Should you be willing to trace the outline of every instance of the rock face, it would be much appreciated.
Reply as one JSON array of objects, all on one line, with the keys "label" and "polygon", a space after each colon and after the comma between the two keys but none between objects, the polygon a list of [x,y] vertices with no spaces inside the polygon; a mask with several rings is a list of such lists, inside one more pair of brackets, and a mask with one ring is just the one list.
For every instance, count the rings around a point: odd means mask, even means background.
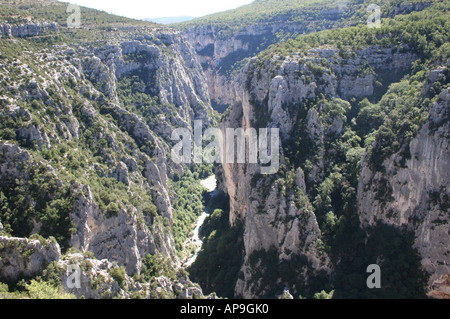
[{"label": "rock face", "polygon": [[[139,215],[137,211],[120,211],[117,216],[109,217],[102,212],[94,202],[92,194],[88,186],[72,190],[76,197],[72,219],[77,228],[77,232],[72,236],[71,245],[76,248],[82,251],[92,251],[97,258],[111,260],[124,267],[129,275],[140,271],[142,264],[142,258],[149,254],[155,254],[157,250],[167,256],[176,259],[174,251],[174,245],[172,237],[162,229],[156,226],[150,229],[137,220]],[[151,225],[151,220],[146,222]]]},{"label": "rock face", "polygon": [[4,280],[14,282],[22,277],[31,278],[42,273],[42,270],[46,268],[52,261],[57,261],[61,256],[60,246],[53,240],[48,240],[44,242],[40,242],[39,240],[31,240],[24,238],[20,238],[0,236],[0,277]]},{"label": "rock face", "polygon": [[[310,50],[308,55],[300,57],[295,55],[282,59],[275,55],[271,60],[259,61],[255,58],[244,68],[241,76],[245,84],[239,102],[235,103],[220,125],[221,129],[258,127],[279,128],[282,144],[288,144],[292,137],[299,138],[299,129],[309,142],[309,149],[304,152],[314,152],[314,162],[309,163],[307,175],[300,167],[290,175],[282,169],[272,176],[259,175],[259,164],[222,164],[219,187],[230,196],[230,225],[243,222],[245,254],[240,277],[235,287],[235,295],[250,298],[265,295],[260,285],[264,280],[264,275],[254,278],[262,264],[255,263],[253,256],[262,252],[269,254],[274,251],[279,264],[296,256],[306,257],[307,266],[303,277],[305,281],[319,273],[331,274],[334,267],[329,258],[320,248],[321,230],[310,201],[310,196],[326,176],[325,169],[330,161],[326,154],[336,154],[329,142],[342,137],[347,119],[343,114],[350,110],[350,104],[345,101],[353,97],[361,99],[375,94],[375,82],[380,73],[395,69],[401,75],[417,57],[406,47],[388,47],[370,46],[345,56],[336,49],[324,47]],[[429,287],[435,286],[430,294],[443,294],[448,273],[448,198],[449,165],[448,142],[448,92],[444,91],[430,112],[430,120],[410,144],[411,159],[407,160],[404,169],[397,166],[399,155],[395,155],[384,163],[385,173],[375,173],[363,165],[357,197],[361,224],[365,226],[373,225],[378,221],[397,226],[406,225],[416,234],[416,246],[421,254],[424,267],[432,276]],[[387,179],[393,190],[392,199],[387,205],[382,205],[375,199],[374,186],[383,179]],[[309,109],[300,107],[320,95],[326,96],[336,105],[346,110],[341,114],[326,111],[332,106],[319,102]],[[285,164],[284,146],[280,148],[281,165]],[[285,287],[294,293],[296,289],[285,282]],[[276,284],[283,282],[281,276]]]},{"label": "rock face", "polygon": [[216,298],[214,294],[205,296],[200,288],[188,279],[175,280],[164,277],[157,277],[153,281],[145,283],[136,282],[133,278],[124,273],[122,277],[115,274],[113,269],[117,269],[117,264],[105,259],[100,260],[85,256],[81,253],[72,253],[62,256],[58,243],[53,239],[43,241],[12,237],[0,236],[0,253],[2,258],[0,262],[0,277],[6,282],[14,282],[22,278],[31,278],[42,275],[43,271],[52,263],[57,263],[54,269],[60,277],[62,286],[66,292],[73,294],[78,298],[95,299],[106,299],[117,298],[126,299],[135,298],[158,299],[167,298],[190,299],[212,299]]},{"label": "rock face", "polygon": [[[343,131],[343,118],[337,115],[327,119],[320,118],[318,109],[308,109],[304,119],[299,119],[298,110],[288,107],[297,103],[302,103],[321,94],[335,98],[347,98],[351,97],[362,98],[373,94],[376,77],[372,74],[365,76],[361,75],[363,67],[366,63],[381,71],[391,69],[401,72],[414,60],[414,55],[408,52],[400,53],[399,48],[389,48],[369,47],[363,50],[355,52],[353,58],[344,59],[338,54],[338,50],[324,49],[311,49],[309,55],[301,58],[297,56],[289,57],[283,60],[275,55],[271,61],[266,61],[262,70],[258,70],[252,62],[243,71],[245,81],[248,87],[241,92],[242,102],[237,103],[221,124],[222,129],[229,128],[264,126],[279,128],[283,140],[289,139],[297,123],[301,120],[307,133],[318,149],[324,146],[324,136],[342,135]],[[245,214],[241,208],[248,205],[248,184],[258,168],[250,165],[244,167],[237,165],[223,165],[227,187],[232,203],[231,222],[235,219],[234,212]],[[306,178],[307,182],[313,182],[317,179],[314,168]],[[267,106],[266,122],[258,122],[261,114]],[[323,57],[327,59],[327,66],[323,65]],[[254,72],[258,72],[258,76],[253,76]],[[325,104],[319,108],[326,109]],[[322,165],[320,160],[317,169]],[[370,81],[360,80],[370,78]],[[246,181],[240,182],[244,177]]]},{"label": "rock face", "polygon": [[[76,248],[83,253],[92,252],[96,259],[108,261],[92,263],[100,272],[114,264],[125,268],[127,275],[139,274],[142,267],[142,259],[149,254],[160,253],[169,258],[176,269],[180,266],[171,230],[173,215],[168,183],[170,174],[182,174],[183,168],[170,160],[171,134],[174,128],[192,128],[194,120],[202,120],[205,127],[212,123],[212,111],[205,77],[194,50],[179,32],[168,29],[133,29],[113,33],[110,40],[102,44],[86,42],[78,45],[59,44],[42,52],[31,52],[35,69],[22,62],[19,51],[14,64],[1,64],[0,69],[7,74],[13,67],[17,72],[17,77],[10,81],[11,93],[1,97],[0,119],[10,122],[8,141],[0,141],[0,174],[2,191],[8,188],[7,181],[22,180],[26,182],[34,178],[34,167],[44,167],[58,185],[68,185],[68,192],[64,195],[70,206],[69,220],[72,226],[62,237],[68,237],[68,246]],[[18,279],[22,267],[29,274],[43,270],[46,263],[57,259],[33,258],[30,266],[22,260],[11,260],[12,265],[18,264],[17,273],[13,267],[5,268],[5,278]],[[56,31],[57,25],[41,25],[36,27],[8,28],[11,32],[4,35],[15,37],[35,36],[51,30]],[[145,95],[146,118],[129,111],[137,106],[122,97],[132,88],[131,93]],[[100,184],[112,179],[122,190],[121,195],[115,194],[116,189],[99,194]],[[191,297],[199,292],[167,283],[167,290],[180,289],[185,297]],[[79,170],[80,175],[66,179],[69,165],[60,162],[77,162],[72,172]],[[42,228],[38,217],[25,237],[39,232]],[[31,194],[26,200],[33,209],[40,210]],[[99,297],[98,293],[83,291],[85,297]],[[80,166],[79,153],[89,155],[81,160]],[[5,229],[11,233],[11,226],[7,223]],[[31,148],[37,152],[32,154],[26,150]],[[40,70],[40,77],[34,73],[36,69]],[[51,153],[61,148],[60,154]],[[45,194],[51,199],[55,194]],[[37,216],[44,215],[38,210]]]},{"label": "rock face", "polygon": [[[201,64],[207,77],[210,97],[215,104],[223,107],[233,105],[235,101],[239,100],[242,83],[239,79],[238,71],[254,56],[271,45],[291,38],[295,38],[299,35],[329,29],[360,24],[360,12],[356,14],[357,7],[350,4],[345,1],[335,2],[335,8],[330,7],[322,8],[323,3],[299,4],[299,8],[293,8],[289,11],[282,7],[277,15],[272,15],[269,20],[253,17],[251,12],[248,20],[243,23],[237,18],[229,21],[219,13],[217,22],[211,24],[211,19],[200,19],[192,21],[186,25],[183,32],[187,39],[196,50]],[[391,17],[401,14],[406,14],[416,11],[422,11],[432,4],[428,2],[414,3],[401,3],[394,5],[390,13]],[[359,87],[359,90],[370,90],[371,84],[371,77],[360,77],[356,86],[349,86],[344,90],[349,90],[354,87]],[[298,23],[297,15],[309,16],[308,20]],[[262,11],[267,11],[263,4],[253,4],[257,12],[259,5]],[[249,10],[244,7],[240,15],[249,14]],[[229,12],[230,17],[239,12],[239,8],[233,12]],[[220,19],[224,18],[225,22]]]},{"label": "rock face", "polygon": [[0,37],[12,37],[23,38],[39,36],[51,32],[59,32],[59,28],[58,23],[52,22],[50,23],[29,23],[17,25],[3,24],[0,25]]},{"label": "rock face", "polygon": [[[194,119],[202,120],[206,123],[210,123],[210,114],[211,110],[206,79],[193,49],[188,42],[182,38],[180,33],[170,31],[153,33],[144,37],[137,36],[134,41],[124,41],[116,45],[110,45],[96,49],[94,58],[82,59],[77,65],[83,73],[87,74],[113,98],[115,93],[116,81],[131,74],[138,74],[147,81],[146,86],[152,86],[148,90],[159,98],[161,104],[174,104],[178,109],[176,114],[172,114],[172,118],[163,118],[154,132],[166,139],[171,132],[167,129],[175,125],[181,126],[187,122],[190,126]],[[171,51],[171,57],[161,51],[161,45],[169,47]]]},{"label": "rock face", "polygon": [[[246,23],[241,25],[235,21],[231,23],[221,22],[213,24],[198,22],[187,28],[183,31],[187,39],[193,46],[198,53],[199,59],[207,77],[210,97],[217,105],[232,105],[240,96],[240,84],[237,79],[235,71],[244,65],[242,59],[248,59],[257,54],[271,45],[280,41],[279,35],[289,38],[294,38],[300,34],[314,31],[313,23],[296,23],[289,20],[298,12],[283,12],[280,16],[272,17],[273,21],[254,21],[250,24]],[[329,28],[339,20],[342,13],[338,10],[325,10],[321,9],[319,18],[324,29]]]},{"label": "rock face", "polygon": [[[450,258],[449,209],[450,154],[449,149],[449,112],[450,92],[448,88],[440,94],[439,101],[434,104],[430,110],[428,122],[422,127],[419,133],[408,145],[410,156],[402,166],[398,165],[402,159],[402,154],[395,154],[383,162],[384,172],[373,172],[365,161],[362,170],[358,190],[358,206],[361,223],[364,227],[374,226],[378,221],[399,227],[404,226],[415,235],[415,246],[421,255],[423,268],[430,274],[428,286],[429,296],[448,296],[448,279]],[[383,185],[389,189],[391,195],[388,201],[377,199],[377,190]]]},{"label": "rock face", "polygon": [[26,151],[21,150],[18,146],[7,142],[0,144],[0,151],[2,156],[0,161],[2,178],[6,180],[7,175],[8,176],[23,177],[23,164],[28,162],[30,159],[30,154]]},{"label": "rock face", "polygon": [[216,298],[214,294],[205,296],[200,288],[188,279],[174,280],[163,276],[155,278],[150,282],[144,283],[137,282],[131,277],[125,274],[122,277],[115,274],[114,271],[118,267],[107,259],[98,260],[87,257],[80,253],[72,253],[57,261],[61,282],[65,290],[78,298],[95,299],[110,299],[114,298],[125,299],[135,298],[144,299],[212,299]]}]

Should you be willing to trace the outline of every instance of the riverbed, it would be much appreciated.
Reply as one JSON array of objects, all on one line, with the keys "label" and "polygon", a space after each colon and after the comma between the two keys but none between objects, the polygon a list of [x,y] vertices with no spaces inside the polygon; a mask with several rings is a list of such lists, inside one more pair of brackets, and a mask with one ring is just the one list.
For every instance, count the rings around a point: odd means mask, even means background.
[{"label": "riverbed", "polygon": [[[206,219],[210,215],[206,212],[203,212],[196,221],[194,230],[191,238],[188,239],[185,244],[185,249],[190,252],[193,248],[193,252],[186,256],[183,262],[184,267],[188,267],[194,263],[201,249],[203,244],[203,240],[200,236],[200,231]],[[213,175],[199,182],[206,188],[209,193],[213,193],[216,189],[216,179],[214,175]]]}]

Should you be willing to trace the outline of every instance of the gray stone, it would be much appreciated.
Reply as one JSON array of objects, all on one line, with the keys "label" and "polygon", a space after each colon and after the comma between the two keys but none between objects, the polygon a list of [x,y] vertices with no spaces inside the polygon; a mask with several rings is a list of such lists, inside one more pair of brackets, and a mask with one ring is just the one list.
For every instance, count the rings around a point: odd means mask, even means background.
[{"label": "gray stone", "polygon": [[[448,122],[448,116],[444,119],[441,114],[449,109],[448,88],[441,93],[441,99],[435,103],[430,111],[429,122],[422,127],[418,134],[408,145],[411,156],[403,166],[398,165],[403,155],[395,154],[383,162],[385,173],[371,171],[365,159],[363,161],[358,190],[358,210],[361,222],[364,227],[374,226],[378,221],[398,227],[406,226],[415,233],[414,247],[417,248],[422,258],[422,266],[430,275],[428,286],[431,296],[434,290],[448,289],[443,286],[442,276],[450,273],[450,258],[449,253],[450,235],[448,231],[450,222],[450,216],[442,203],[450,196],[449,189],[450,173],[449,169],[450,165],[449,139],[450,133]],[[378,183],[387,183],[392,187],[392,200],[381,202],[377,199],[376,191]],[[430,125],[438,119],[446,123],[435,129],[430,129]],[[434,194],[434,199],[430,198]]]},{"label": "gray stone", "polygon": [[0,236],[0,278],[7,281],[14,281],[23,276],[30,278],[41,274],[44,269],[53,261],[59,260],[61,253],[60,247],[56,241],[50,239],[42,243],[37,240],[31,240],[23,238]]}]

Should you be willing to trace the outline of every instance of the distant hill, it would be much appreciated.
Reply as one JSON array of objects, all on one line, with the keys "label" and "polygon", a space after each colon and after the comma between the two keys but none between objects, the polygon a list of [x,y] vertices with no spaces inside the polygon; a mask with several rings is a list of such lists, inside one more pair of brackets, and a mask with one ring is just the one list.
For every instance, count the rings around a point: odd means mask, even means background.
[{"label": "distant hill", "polygon": [[195,17],[189,16],[177,16],[175,17],[169,17],[151,18],[147,18],[143,20],[146,21],[150,21],[155,23],[168,25],[169,24],[179,23],[189,21],[195,19]]}]

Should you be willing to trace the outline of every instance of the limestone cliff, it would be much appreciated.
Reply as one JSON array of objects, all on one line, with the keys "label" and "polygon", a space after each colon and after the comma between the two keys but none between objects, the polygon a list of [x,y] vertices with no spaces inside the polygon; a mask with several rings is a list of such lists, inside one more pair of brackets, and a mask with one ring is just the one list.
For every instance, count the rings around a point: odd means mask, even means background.
[{"label": "limestone cliff", "polygon": [[[240,87],[243,83],[238,80],[238,71],[247,63],[250,58],[274,44],[296,38],[299,35],[329,29],[351,26],[367,22],[367,7],[374,2],[366,1],[338,1],[334,2],[320,1],[301,3],[293,1],[287,1],[281,5],[275,1],[257,1],[243,7],[190,21],[186,23],[175,24],[174,27],[180,29],[195,49],[207,78],[210,96],[215,105],[220,109],[233,104],[240,96]],[[421,1],[417,3],[380,3],[383,17],[393,17],[400,14],[406,14],[416,11],[422,11],[432,4],[428,1]],[[273,7],[278,9],[272,12]]]},{"label": "limestone cliff", "polygon": [[[428,121],[423,125],[418,134],[406,147],[410,155],[401,165],[403,155],[397,152],[383,162],[383,171],[375,171],[369,167],[367,160],[363,162],[362,170],[358,190],[358,207],[361,223],[365,227],[373,226],[380,222],[398,227],[405,227],[415,235],[414,245],[418,250],[422,258],[422,265],[430,276],[428,284],[428,295],[432,297],[449,297],[448,277],[450,272],[449,246],[450,242],[449,225],[449,167],[450,163],[449,142],[449,111],[450,93],[448,88],[440,94],[439,99],[430,109]],[[381,198],[377,195],[380,189],[387,189],[389,196]],[[442,74],[442,70],[437,70],[430,73],[432,78]]]},{"label": "limestone cliff", "polygon": [[38,23],[28,22],[30,23],[17,24],[13,24],[13,25],[6,23],[0,25],[0,37],[15,37],[20,38],[33,37],[42,35],[50,33],[57,33],[59,30],[59,26],[56,22],[46,23]]},{"label": "limestone cliff", "polygon": [[[275,55],[270,59],[253,58],[241,73],[244,85],[239,102],[235,103],[220,124],[221,129],[259,127],[279,128],[281,137],[281,167],[278,173],[271,176],[259,175],[259,164],[222,164],[219,185],[230,196],[230,225],[243,222],[245,254],[240,276],[235,287],[236,295],[248,298],[265,296],[270,289],[265,280],[265,263],[273,262],[279,266],[291,259],[294,265],[297,257],[305,261],[297,266],[304,271],[295,275],[306,283],[317,280],[317,276],[332,277],[336,264],[332,262],[322,246],[323,234],[327,227],[320,208],[323,203],[320,193],[326,184],[342,175],[333,171],[341,151],[338,140],[345,140],[349,133],[348,118],[351,107],[349,101],[385,93],[379,90],[379,83],[386,72],[406,73],[416,57],[413,51],[404,45],[397,47],[368,46],[360,50],[344,52],[330,46],[310,49],[306,55],[301,54],[282,57]],[[428,287],[440,285],[448,274],[448,221],[446,217],[448,178],[448,94],[446,90],[430,111],[430,120],[410,144],[411,157],[402,168],[397,168],[398,160],[395,155],[384,163],[385,173],[374,173],[363,164],[360,183],[357,192],[359,212],[362,225],[372,225],[378,220],[398,226],[407,225],[416,232],[416,246],[421,254],[424,267],[433,275]],[[394,191],[388,204],[380,204],[375,198],[376,182],[386,178]],[[274,279],[281,294],[283,286],[296,294],[299,285],[287,280],[279,270],[279,277]],[[296,157],[292,157],[292,143],[299,139],[302,150],[294,150]],[[354,151],[362,155],[359,145]],[[433,121],[441,123],[437,130]],[[431,133],[429,126],[435,127]]]},{"label": "limestone cliff", "polygon": [[30,278],[41,274],[43,269],[45,269],[51,262],[59,260],[61,253],[60,247],[54,239],[50,239],[43,242],[36,240],[31,240],[24,238],[19,238],[0,236],[0,256],[2,257],[0,260],[0,275],[2,279],[10,282],[14,282],[24,276]]},{"label": "limestone cliff", "polygon": [[[205,127],[212,123],[212,112],[205,77],[193,49],[180,33],[169,29],[131,27],[124,31],[109,34],[109,40],[103,43],[84,41],[78,44],[61,43],[42,50],[26,51],[27,39],[2,39],[15,48],[2,55],[1,74],[10,87],[2,87],[0,95],[2,128],[7,134],[2,135],[0,143],[0,173],[2,196],[2,232],[20,237],[28,237],[34,234],[55,235],[66,253],[71,246],[83,252],[91,251],[98,260],[104,259],[124,267],[130,276],[141,271],[143,258],[158,252],[170,258],[174,268],[180,267],[171,230],[173,215],[168,180],[172,173],[182,174],[183,168],[170,160],[171,133],[174,128],[185,127],[190,129],[195,119],[203,120]],[[23,273],[28,277],[39,274],[44,269],[33,256],[29,273]],[[24,194],[22,210],[16,207],[18,199],[14,193],[16,184]],[[12,268],[5,269],[8,279],[16,280],[20,273],[20,266],[14,276]],[[50,213],[52,209],[60,209],[60,220],[51,222]],[[144,102],[137,106],[132,100],[134,93],[140,94]],[[31,37],[40,35],[35,33],[25,34],[14,31],[11,36]],[[136,108],[145,108],[147,113],[137,113]],[[56,186],[48,188],[46,183]]]}]

